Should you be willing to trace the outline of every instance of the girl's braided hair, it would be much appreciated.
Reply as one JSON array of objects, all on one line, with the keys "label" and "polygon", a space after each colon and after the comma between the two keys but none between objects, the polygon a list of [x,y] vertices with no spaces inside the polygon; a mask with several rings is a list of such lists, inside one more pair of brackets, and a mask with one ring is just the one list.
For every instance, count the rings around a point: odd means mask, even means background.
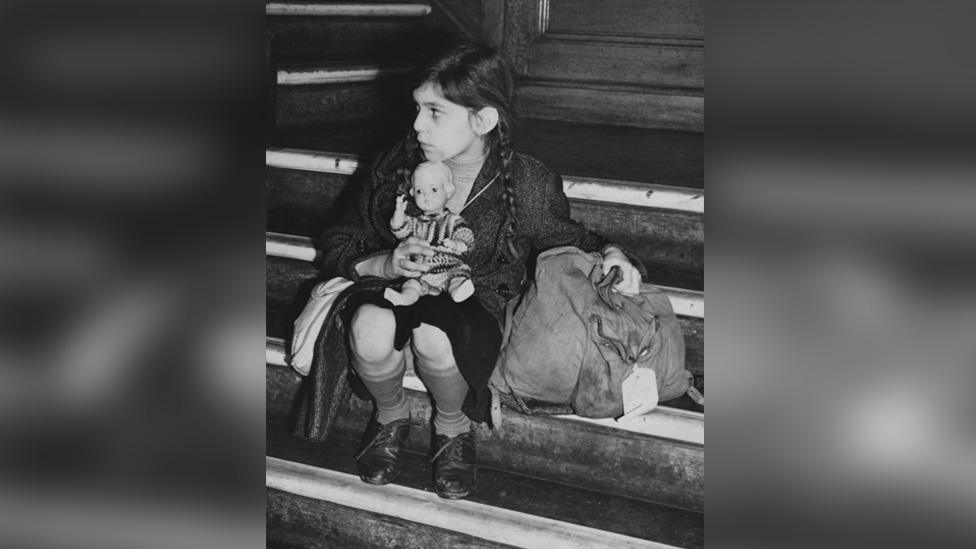
[{"label": "girl's braided hair", "polygon": [[[503,198],[505,207],[504,233],[509,252],[515,257],[516,208],[513,182],[511,178],[511,166],[513,151],[511,143],[514,124],[514,114],[512,108],[514,89],[514,79],[508,63],[497,49],[475,43],[463,43],[454,47],[424,66],[416,75],[415,88],[427,83],[435,84],[446,99],[474,111],[487,107],[494,107],[498,113],[498,124],[485,137],[488,152],[498,151],[502,161]],[[407,144],[408,158],[406,165],[398,171],[402,181],[406,182],[412,169],[423,160],[415,134],[411,130]]]}]

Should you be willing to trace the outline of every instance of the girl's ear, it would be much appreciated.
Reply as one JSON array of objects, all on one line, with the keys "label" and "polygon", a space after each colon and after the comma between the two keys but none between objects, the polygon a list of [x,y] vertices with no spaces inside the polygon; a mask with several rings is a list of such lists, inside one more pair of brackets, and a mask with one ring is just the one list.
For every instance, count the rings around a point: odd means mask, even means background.
[{"label": "girl's ear", "polygon": [[472,128],[478,135],[484,135],[489,133],[497,126],[499,117],[497,109],[493,107],[484,107],[474,113],[471,118]]}]

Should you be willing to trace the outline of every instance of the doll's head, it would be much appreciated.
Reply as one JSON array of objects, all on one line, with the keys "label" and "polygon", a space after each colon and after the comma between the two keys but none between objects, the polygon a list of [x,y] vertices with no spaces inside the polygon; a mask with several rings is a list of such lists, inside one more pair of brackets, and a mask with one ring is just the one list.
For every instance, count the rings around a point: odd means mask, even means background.
[{"label": "doll's head", "polygon": [[438,213],[443,211],[449,198],[454,195],[455,189],[452,173],[446,165],[440,162],[427,161],[418,165],[412,176],[410,193],[413,197],[415,203],[420,210],[425,213]]}]

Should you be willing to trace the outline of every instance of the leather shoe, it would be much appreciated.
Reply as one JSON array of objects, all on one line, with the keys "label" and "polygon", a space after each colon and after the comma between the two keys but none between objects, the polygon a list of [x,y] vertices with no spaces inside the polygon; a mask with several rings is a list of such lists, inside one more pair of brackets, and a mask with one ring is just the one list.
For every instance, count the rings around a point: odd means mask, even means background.
[{"label": "leather shoe", "polygon": [[435,491],[440,497],[448,499],[458,499],[466,497],[475,489],[476,481],[476,448],[474,432],[470,431],[454,437],[450,437],[443,435],[436,435],[435,442],[438,449],[431,460],[434,464],[434,485]]},{"label": "leather shoe", "polygon": [[356,457],[361,479],[366,483],[381,485],[390,483],[401,473],[400,455],[401,449],[409,435],[410,419],[404,419],[396,420],[385,425],[378,423],[375,419],[371,419],[364,435],[364,447]]}]

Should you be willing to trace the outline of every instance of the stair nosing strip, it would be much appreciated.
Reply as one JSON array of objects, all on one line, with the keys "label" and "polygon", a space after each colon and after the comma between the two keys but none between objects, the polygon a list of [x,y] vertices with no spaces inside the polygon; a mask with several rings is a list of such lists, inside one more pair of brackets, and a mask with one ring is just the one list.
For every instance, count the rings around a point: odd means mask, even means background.
[{"label": "stair nosing strip", "polygon": [[266,15],[273,16],[314,16],[337,17],[420,17],[429,15],[432,10],[430,5],[425,3],[395,4],[331,3],[319,4],[284,2],[272,2],[266,4]]},{"label": "stair nosing strip", "polygon": [[357,67],[286,68],[278,70],[276,78],[279,85],[293,86],[319,84],[330,84],[368,82],[376,80],[382,76],[386,76],[402,74],[409,72],[410,68],[384,68],[372,66],[360,66]]},{"label": "stair nosing strip", "polygon": [[[554,416],[560,419],[597,425],[610,429],[704,446],[704,413],[690,411],[661,406],[646,415],[624,424],[619,424],[612,419],[598,419],[586,418],[574,415],[562,415]],[[287,360],[286,342],[280,338],[266,337],[266,364],[292,369]],[[404,378],[404,388],[413,391],[427,393],[426,387],[412,370],[407,372]]]},{"label": "stair nosing strip", "polygon": [[[317,256],[318,252],[314,246],[311,238],[267,231],[266,236],[266,255],[310,262],[314,261]],[[667,294],[676,315],[680,316],[704,319],[704,292],[654,284],[654,286]]]},{"label": "stair nosing strip", "polygon": [[[674,210],[700,214],[704,214],[705,190],[663,185],[569,175],[563,176],[564,191],[568,199],[583,200],[648,208]],[[266,165],[272,167],[348,175],[353,174],[359,166],[359,159],[357,155],[288,148],[273,148],[266,150]]]},{"label": "stair nosing strip", "polygon": [[376,486],[362,482],[357,476],[272,457],[266,455],[266,487],[298,495],[332,502],[336,504],[465,534],[477,538],[518,547],[549,549],[553,547],[574,547],[583,548],[624,547],[669,548],[673,546],[502,508],[465,500],[445,500],[433,493],[393,484]]}]

